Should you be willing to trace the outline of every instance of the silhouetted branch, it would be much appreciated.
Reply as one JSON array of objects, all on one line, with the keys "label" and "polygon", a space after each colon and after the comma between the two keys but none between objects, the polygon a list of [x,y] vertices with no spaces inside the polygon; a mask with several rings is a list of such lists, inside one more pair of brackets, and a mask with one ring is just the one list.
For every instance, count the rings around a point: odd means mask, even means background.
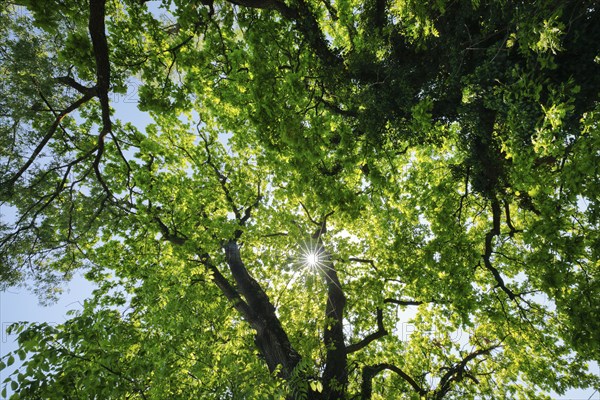
[{"label": "silhouetted branch", "polygon": [[501,288],[508,296],[512,300],[514,300],[516,296],[506,285],[499,271],[492,264],[490,259],[493,251],[493,244],[492,242],[494,237],[500,235],[500,227],[501,211],[499,201],[495,198],[491,200],[493,225],[486,235],[485,240],[485,248],[483,258],[485,267],[492,273],[497,283],[497,286]]},{"label": "silhouetted branch", "polygon": [[460,382],[466,377],[471,378],[476,384],[479,381],[471,374],[467,370],[467,364],[472,360],[482,355],[486,355],[501,345],[498,344],[484,349],[479,349],[469,354],[459,362],[450,367],[441,379],[435,392],[434,399],[441,399],[450,391],[452,382]]},{"label": "silhouetted branch", "polygon": [[177,231],[173,232],[170,229],[160,218],[159,216],[154,216],[154,219],[157,223],[160,229],[164,239],[170,242],[175,245],[182,245],[186,242],[187,238],[178,234]]},{"label": "silhouetted branch", "polygon": [[[348,382],[347,367],[347,350],[345,344],[343,325],[344,315],[346,303],[346,298],[343,290],[336,270],[332,261],[328,259],[327,264],[323,269],[327,285],[327,298],[325,314],[326,318],[323,340],[325,346],[327,350],[325,368],[323,375],[323,381],[325,389],[326,397],[333,399],[342,397]],[[324,230],[326,217],[325,216],[322,226],[313,237],[321,241],[320,236]]]},{"label": "silhouetted branch", "polygon": [[[384,298],[384,303],[389,303],[396,304],[402,306],[417,306],[425,303],[423,301],[407,300],[402,300],[390,298],[386,298],[385,300]],[[434,302],[433,300],[430,302]]]},{"label": "silhouetted branch", "polygon": [[98,150],[93,165],[96,176],[101,185],[106,193],[111,193],[109,188],[102,176],[100,169],[100,163],[104,150],[104,144],[105,138],[112,130],[112,123],[110,117],[110,107],[108,94],[110,85],[110,68],[108,44],[105,32],[105,0],[90,0],[90,14],[88,27],[91,38],[96,64],[96,82],[97,96],[100,101],[102,126],[98,138]]},{"label": "silhouetted branch", "polygon": [[265,359],[270,371],[274,373],[280,366],[279,375],[284,378],[289,376],[300,360],[300,356],[292,346],[286,333],[282,326],[280,321],[276,314],[275,309],[268,296],[259,284],[249,273],[241,257],[239,245],[235,240],[229,240],[223,247],[227,263],[238,288],[240,294],[244,297],[252,313],[247,316],[253,318],[248,321],[257,332],[255,338],[256,345]]},{"label": "silhouetted branch", "polygon": [[63,76],[55,78],[58,82],[62,83],[75,89],[82,94],[96,96],[97,94],[97,87],[88,87],[81,84],[71,77],[69,76]]},{"label": "silhouetted branch", "polygon": [[516,229],[512,223],[510,211],[510,204],[505,199],[504,204],[504,206],[506,219],[506,223],[509,228],[509,236],[513,237],[515,233],[519,233],[523,231],[521,230]]},{"label": "silhouetted branch", "polygon": [[89,94],[83,96],[61,112],[56,116],[54,121],[43,138],[42,140],[34,150],[29,158],[23,166],[19,169],[15,175],[6,182],[4,184],[10,187],[24,174],[37,158],[55,133],[60,124],[61,120],[70,113],[74,111],[87,102],[94,96]]},{"label": "silhouetted branch", "polygon": [[356,343],[350,345],[346,347],[346,353],[349,354],[360,350],[368,345],[372,342],[388,334],[388,333],[383,324],[383,315],[382,311],[379,307],[377,310],[377,331],[370,334],[360,341]]},{"label": "silhouetted branch", "polygon": [[361,400],[370,400],[372,393],[372,379],[379,373],[384,370],[389,370],[394,372],[410,385],[419,396],[425,396],[428,391],[421,387],[413,378],[396,366],[388,363],[384,363],[375,365],[363,367],[362,373],[361,394]]}]

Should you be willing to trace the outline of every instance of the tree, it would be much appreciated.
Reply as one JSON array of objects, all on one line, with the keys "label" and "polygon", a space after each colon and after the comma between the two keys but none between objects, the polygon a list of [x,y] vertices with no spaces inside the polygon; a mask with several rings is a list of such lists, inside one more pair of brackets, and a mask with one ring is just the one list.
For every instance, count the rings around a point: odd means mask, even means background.
[{"label": "tree", "polygon": [[[544,398],[543,391],[600,386],[600,379],[588,373],[587,362],[600,360],[599,244],[600,86],[598,6],[592,1],[356,1],[300,0],[162,1],[159,8],[144,0],[73,0],[6,4],[1,15],[2,98],[1,201],[15,208],[16,218],[1,225],[2,281],[8,286],[32,277],[42,298],[49,298],[73,271],[83,270],[99,289],[64,325],[16,324],[20,350],[5,357],[2,366],[21,356],[25,365],[5,382],[17,398],[308,398],[312,399],[467,398]],[[153,123],[143,128],[114,118],[112,95],[126,92],[131,82],[139,82],[139,108],[152,116]],[[409,338],[402,334],[398,311],[409,312],[414,329]]]}]

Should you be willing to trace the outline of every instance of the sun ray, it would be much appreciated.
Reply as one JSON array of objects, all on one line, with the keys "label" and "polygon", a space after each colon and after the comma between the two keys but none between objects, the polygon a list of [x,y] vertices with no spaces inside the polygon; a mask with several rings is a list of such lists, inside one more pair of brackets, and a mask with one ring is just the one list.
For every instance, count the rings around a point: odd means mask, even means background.
[{"label": "sun ray", "polygon": [[316,275],[324,278],[328,284],[332,283],[337,287],[341,289],[338,284],[331,279],[330,272],[334,270],[330,257],[320,241],[312,240],[305,242],[300,246],[300,250],[298,254],[297,263],[300,272],[303,272],[307,277]]},{"label": "sun ray", "polygon": [[324,273],[324,271],[327,267],[327,257],[324,249],[319,242],[312,240],[306,242],[301,246],[301,250],[299,256],[299,263],[302,270],[313,273],[317,272],[320,273]]}]

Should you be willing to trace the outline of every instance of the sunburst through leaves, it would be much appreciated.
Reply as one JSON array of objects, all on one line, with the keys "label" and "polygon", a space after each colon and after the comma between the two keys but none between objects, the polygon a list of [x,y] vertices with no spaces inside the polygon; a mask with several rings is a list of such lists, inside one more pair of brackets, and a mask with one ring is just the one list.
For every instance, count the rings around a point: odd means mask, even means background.
[{"label": "sunburst through leaves", "polygon": [[303,270],[308,272],[317,273],[315,272],[323,273],[326,267],[327,257],[325,250],[319,242],[311,239],[303,244],[298,258],[298,263]]}]

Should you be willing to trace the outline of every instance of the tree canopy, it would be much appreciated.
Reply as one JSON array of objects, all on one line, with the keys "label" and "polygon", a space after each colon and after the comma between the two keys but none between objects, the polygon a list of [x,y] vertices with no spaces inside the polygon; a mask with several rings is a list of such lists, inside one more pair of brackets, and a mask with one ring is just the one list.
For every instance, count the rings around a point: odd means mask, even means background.
[{"label": "tree canopy", "polygon": [[[600,378],[589,373],[588,362],[600,360],[600,8],[593,0],[186,0],[52,0],[5,2],[0,12],[0,202],[16,214],[0,224],[0,276],[3,286],[31,283],[41,299],[51,301],[76,270],[98,285],[94,295],[62,325],[16,323],[20,349],[2,358],[2,369],[20,357],[24,364],[2,384],[17,399],[392,399],[547,398],[546,392],[600,386]],[[153,119],[147,126],[115,116],[116,98],[136,88],[140,109]],[[401,328],[410,317],[411,335]]]}]

